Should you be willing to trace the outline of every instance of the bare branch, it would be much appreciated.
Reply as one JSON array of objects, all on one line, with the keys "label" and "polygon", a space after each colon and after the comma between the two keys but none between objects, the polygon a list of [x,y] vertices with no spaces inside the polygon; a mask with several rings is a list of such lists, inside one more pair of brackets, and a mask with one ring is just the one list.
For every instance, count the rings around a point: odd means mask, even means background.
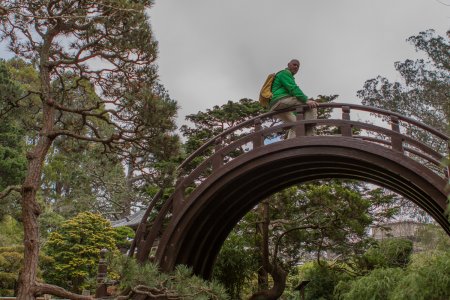
[{"label": "bare branch", "polygon": [[[279,236],[275,245],[273,257],[274,264],[278,253],[278,248],[282,238],[289,233],[297,230],[313,228],[318,228],[318,226],[309,225],[305,225],[303,226],[299,226],[286,231]],[[299,220],[299,222],[301,222],[309,218],[313,215],[319,212],[319,210],[315,210],[310,213]]]},{"label": "bare branch", "polygon": [[54,285],[48,284],[39,283],[35,283],[33,290],[36,295],[48,294],[56,296],[63,298],[66,298],[74,300],[90,300],[94,299],[93,297],[76,294],[68,291],[60,287]]},{"label": "bare branch", "polygon": [[450,6],[450,4],[443,3],[442,1],[438,0],[436,0],[437,2],[441,4],[446,6]]}]

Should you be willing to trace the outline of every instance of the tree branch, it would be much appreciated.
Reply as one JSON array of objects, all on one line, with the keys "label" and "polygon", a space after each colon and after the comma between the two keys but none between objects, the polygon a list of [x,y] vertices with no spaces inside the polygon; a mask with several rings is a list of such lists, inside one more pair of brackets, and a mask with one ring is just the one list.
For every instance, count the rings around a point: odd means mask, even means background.
[{"label": "tree branch", "polygon": [[35,283],[33,290],[35,295],[49,294],[63,298],[66,298],[74,300],[90,300],[95,299],[91,296],[86,296],[73,293],[66,290],[60,287],[54,285],[48,284],[39,283]]},{"label": "tree branch", "polygon": [[9,186],[4,190],[0,193],[0,199],[2,199],[9,195],[11,192],[15,191],[21,193],[21,189],[23,187],[20,185],[15,185],[13,186]]}]

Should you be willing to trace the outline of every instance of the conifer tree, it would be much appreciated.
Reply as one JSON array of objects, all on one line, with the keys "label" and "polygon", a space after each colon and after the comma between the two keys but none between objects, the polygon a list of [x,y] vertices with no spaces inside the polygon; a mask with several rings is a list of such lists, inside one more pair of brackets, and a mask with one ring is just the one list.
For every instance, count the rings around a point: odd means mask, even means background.
[{"label": "conifer tree", "polygon": [[[36,281],[39,247],[38,219],[41,209],[36,199],[37,193],[40,188],[44,162],[54,142],[65,137],[102,145],[102,151],[126,158],[132,157],[135,151],[151,151],[151,142],[156,132],[148,129],[149,120],[162,111],[147,109],[166,103],[172,106],[171,114],[176,110],[176,105],[155,94],[157,78],[156,70],[157,43],[154,39],[145,10],[151,6],[152,0],[136,1],[108,0],[90,1],[6,0],[1,3],[0,18],[0,40],[7,43],[8,49],[18,57],[33,65],[37,70],[38,85],[31,85],[18,96],[11,99],[3,99],[1,117],[21,107],[33,106],[36,111],[35,125],[36,133],[27,153],[27,169],[20,189],[24,235],[24,268],[20,275],[18,295],[19,299],[33,299],[38,295],[46,293],[80,300],[85,297],[72,294],[58,287]],[[170,133],[174,127],[172,114],[163,130],[155,130],[160,138],[172,143],[177,140]]]}]

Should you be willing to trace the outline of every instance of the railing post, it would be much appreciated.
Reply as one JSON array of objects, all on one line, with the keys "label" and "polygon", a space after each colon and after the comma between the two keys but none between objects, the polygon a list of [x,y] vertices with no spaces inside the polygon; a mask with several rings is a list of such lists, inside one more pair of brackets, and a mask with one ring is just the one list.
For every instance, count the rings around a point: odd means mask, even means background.
[{"label": "railing post", "polygon": [[261,119],[257,118],[259,119],[255,119],[254,124],[254,128],[255,136],[253,140],[253,149],[255,149],[262,146],[264,142],[264,138],[263,136],[260,132],[262,128]]},{"label": "railing post", "polygon": [[222,141],[221,139],[217,139],[215,142],[215,147],[214,152],[215,152],[214,156],[212,160],[212,167],[213,171],[217,170],[219,168],[223,165],[223,157],[220,151],[222,148]]},{"label": "railing post", "polygon": [[[340,127],[341,132],[342,136],[352,136],[352,129],[350,125],[351,124],[345,124]],[[348,106],[342,106],[342,120],[350,121],[350,107]]]},{"label": "railing post", "polygon": [[[305,125],[304,123],[300,123],[295,126],[295,130],[296,136],[297,138],[306,135],[306,130]],[[302,121],[305,119],[304,116],[304,107],[302,106],[300,106],[296,108],[296,114],[297,112],[296,118],[297,122]]]},{"label": "railing post", "polygon": [[95,298],[100,298],[108,296],[107,293],[107,286],[105,280],[107,276],[107,266],[105,257],[107,252],[107,249],[101,249],[100,254],[100,258],[98,266],[97,283],[97,287],[95,295]]},{"label": "railing post", "polygon": [[397,116],[390,115],[391,125],[391,129],[395,132],[391,137],[391,143],[392,149],[401,152],[403,152],[403,140],[400,133],[399,120]]},{"label": "railing post", "polygon": [[173,214],[176,215],[181,208],[184,202],[184,194],[185,190],[184,183],[184,177],[180,175],[177,179],[175,186],[174,196],[173,201]]}]

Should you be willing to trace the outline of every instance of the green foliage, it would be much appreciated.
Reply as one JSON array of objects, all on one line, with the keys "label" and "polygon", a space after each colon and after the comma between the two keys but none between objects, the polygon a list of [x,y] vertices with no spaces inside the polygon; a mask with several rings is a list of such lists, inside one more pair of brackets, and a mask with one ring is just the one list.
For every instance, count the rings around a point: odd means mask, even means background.
[{"label": "green foliage", "polygon": [[[269,200],[270,207],[269,212],[270,223],[269,228],[269,249],[273,252],[274,247],[278,245],[277,261],[291,274],[296,267],[306,261],[319,258],[323,267],[313,264],[314,268],[308,276],[317,276],[321,278],[314,289],[319,294],[321,289],[328,296],[333,294],[333,290],[338,281],[348,277],[347,273],[359,272],[345,263],[353,265],[355,258],[362,255],[373,242],[368,235],[368,227],[375,220],[379,221],[388,218],[398,211],[391,206],[396,199],[393,195],[384,193],[381,189],[368,189],[362,184],[351,181],[322,180],[315,183],[290,187],[272,196]],[[229,290],[232,296],[234,287],[245,289],[255,282],[250,282],[245,278],[251,278],[246,274],[256,274],[256,268],[250,265],[245,265],[251,251],[256,251],[252,254],[256,257],[260,254],[254,245],[261,243],[260,237],[255,230],[256,225],[261,224],[262,218],[256,209],[249,212],[237,225],[224,244],[216,262],[214,273],[221,276],[220,280]],[[288,280],[291,288],[303,279],[296,275]],[[324,260],[330,255],[336,259],[331,270]],[[237,273],[234,267],[227,267],[226,263],[236,266],[240,263]],[[287,292],[287,295],[295,296],[297,292]],[[317,295],[315,291],[311,299],[316,299]],[[327,288],[319,287],[327,282]]]},{"label": "green foliage", "polygon": [[398,284],[392,293],[392,299],[399,300],[404,300],[415,299],[419,300],[438,299],[450,299],[450,251],[446,251],[431,251],[420,253],[414,255],[411,263],[408,267],[406,275],[398,282]]},{"label": "green foliage", "polygon": [[142,265],[138,264],[135,260],[124,257],[115,261],[113,268],[121,274],[120,283],[120,287],[123,291],[127,291],[138,286],[146,286],[139,288],[144,291],[151,290],[153,294],[161,296],[170,296],[174,299],[190,299],[194,300],[221,299],[228,299],[228,296],[222,286],[216,282],[208,282],[198,277],[193,275],[191,270],[186,267],[181,265],[177,266],[174,272],[170,274],[160,273],[156,265],[149,262]]},{"label": "green foliage", "polygon": [[379,242],[367,250],[365,254],[362,257],[364,267],[370,270],[376,268],[393,268],[397,267],[402,268],[406,267],[409,262],[413,249],[413,244],[410,240],[393,238],[391,239],[386,239]]},{"label": "green foliage", "polygon": [[18,246],[14,247],[0,247],[0,296],[14,296],[14,290],[17,286],[18,272],[22,267],[23,257],[23,247]]},{"label": "green foliage", "polygon": [[400,268],[379,268],[374,270],[368,275],[361,277],[350,283],[350,290],[346,293],[345,293],[341,299],[346,300],[360,300],[364,299],[383,300],[389,299],[389,296],[403,276],[405,271]]},{"label": "green foliage", "polygon": [[46,239],[47,239],[50,234],[58,229],[65,220],[64,217],[53,211],[46,211],[40,215],[38,220],[39,224],[41,238],[45,240]]},{"label": "green foliage", "polygon": [[11,79],[10,73],[3,59],[0,59],[0,99],[2,99],[0,106],[1,110],[0,111],[3,115],[7,109],[5,103],[17,101],[23,91],[21,90],[19,85]]},{"label": "green foliage", "polygon": [[[414,61],[409,59],[402,62],[396,62],[395,67],[402,77],[403,82],[391,82],[386,78],[379,76],[377,78],[366,81],[362,90],[358,91],[358,95],[362,100],[363,104],[379,107],[404,114],[406,116],[412,117],[444,132],[447,130],[450,122],[450,101],[448,101],[448,96],[450,92],[450,44],[448,36],[444,37],[438,35],[432,30],[427,30],[409,38],[408,41],[414,45],[417,51],[421,51],[426,55],[426,59],[418,59]],[[415,133],[420,137],[427,139],[431,138]]]},{"label": "green foliage", "polygon": [[[373,222],[393,213],[386,213],[385,207],[390,207],[395,198],[378,193],[373,190],[367,190],[363,184],[350,181],[323,180],[312,184],[307,184],[286,189],[274,195],[271,201],[271,219],[275,225],[271,233],[273,244],[277,241],[278,237],[287,232],[280,243],[281,248],[280,255],[283,259],[285,266],[294,266],[304,259],[304,256],[321,258],[329,250],[342,261],[347,261],[355,255],[363,254],[372,241],[367,234],[367,228]],[[372,209],[380,205],[384,205],[383,209]],[[282,224],[276,220],[283,220]]]},{"label": "green foliage", "polygon": [[445,251],[450,249],[450,239],[449,235],[445,232],[443,228],[438,225],[432,224],[425,224],[419,228],[416,233],[417,237],[416,245],[419,249],[426,250],[438,250]]},{"label": "green foliage", "polygon": [[128,250],[131,244],[131,240],[135,237],[135,233],[133,229],[129,227],[125,226],[123,226],[119,227],[113,228],[116,247],[122,250]]},{"label": "green foliage", "polygon": [[126,184],[125,173],[121,164],[118,163],[118,159],[113,157],[106,157],[101,153],[102,147],[82,141],[78,141],[71,139],[61,138],[55,142],[48,155],[46,163],[43,170],[42,189],[41,193],[47,205],[51,207],[53,211],[67,218],[71,217],[82,211],[92,211],[101,213],[108,216],[110,212],[119,210],[121,200],[126,197]]},{"label": "green foliage", "polygon": [[0,189],[3,189],[8,186],[20,184],[23,180],[26,168],[26,160],[24,150],[24,141],[23,139],[24,133],[23,129],[13,122],[5,118],[4,119],[0,118]]},{"label": "green foliage", "polygon": [[316,262],[309,262],[295,269],[289,279],[290,290],[285,291],[284,295],[290,297],[296,297],[300,292],[293,290],[303,281],[309,281],[305,289],[305,299],[311,300],[320,299],[332,299],[335,287],[339,282],[347,279],[348,275],[339,269],[334,268],[326,262],[322,262],[319,264]]},{"label": "green foliage", "polygon": [[[0,59],[0,193],[9,186],[20,185],[24,178],[27,161],[25,155],[25,147],[24,130],[19,121],[9,116],[5,115],[11,108],[6,104],[10,101],[14,102],[19,98],[23,92],[20,86],[12,77],[6,63]],[[17,194],[12,194],[0,200],[0,220],[5,215],[11,215],[18,216]]]},{"label": "green foliage", "polygon": [[23,227],[16,219],[6,214],[0,222],[0,247],[13,246],[22,244],[23,239]]},{"label": "green foliage", "polygon": [[[45,164],[41,195],[46,203],[54,204],[53,211],[70,218],[80,211],[89,210],[122,217],[129,214],[132,206],[145,204],[149,200],[144,191],[146,184],[162,185],[173,169],[169,159],[178,154],[180,140],[172,133],[176,128],[175,119],[178,108],[177,104],[158,81],[156,71],[157,44],[154,39],[146,11],[153,1],[121,1],[86,3],[73,0],[49,6],[46,0],[34,1],[33,6],[21,5],[22,0],[7,0],[2,2],[6,13],[0,21],[0,37],[18,57],[6,62],[9,72],[20,88],[20,97],[3,97],[0,106],[0,115],[4,116],[3,112],[19,123],[25,131],[20,138],[28,138],[31,150],[37,145],[38,133],[45,125],[54,143],[50,149],[48,157],[42,159]],[[106,59],[100,69],[91,70],[91,60]],[[43,108],[43,103],[56,102],[50,111]],[[36,61],[50,65],[49,69],[37,68]],[[55,17],[64,25],[53,28],[52,23]],[[48,117],[50,122],[43,123],[44,114],[54,110]],[[95,149],[91,148],[90,142],[101,144]],[[31,30],[40,34],[33,35],[23,34]],[[41,39],[47,32],[51,32],[48,39]],[[124,174],[124,163],[131,170]],[[61,43],[61,39],[73,41],[70,43]],[[115,153],[105,159],[104,153]],[[8,19],[15,24],[12,28]],[[83,142],[73,141],[80,138]],[[97,88],[103,92],[97,94]],[[23,47],[26,43],[31,47]],[[133,52],[133,58],[128,57]]]},{"label": "green foliage", "polygon": [[252,278],[252,276],[258,267],[257,262],[257,258],[252,248],[252,245],[241,235],[232,232],[222,246],[214,267],[213,274],[213,278],[223,284],[232,299],[240,299],[244,285]]},{"label": "green foliage", "polygon": [[[211,138],[227,129],[236,125],[246,120],[256,116],[264,112],[264,108],[262,108],[258,101],[250,100],[252,99],[243,98],[237,102],[229,101],[225,104],[221,106],[215,106],[211,109],[207,109],[206,112],[200,112],[186,116],[186,120],[192,122],[195,127],[191,127],[184,125],[179,129],[188,140],[185,145],[187,153],[191,153],[200,147],[204,143]],[[231,139],[235,139],[240,135],[238,134]]]},{"label": "green foliage", "polygon": [[[177,138],[173,136],[174,120],[177,107],[174,101],[168,103],[170,115],[162,115],[158,123],[166,126],[155,128],[147,125],[152,112],[158,114],[160,110],[144,113],[146,109],[153,108],[146,104],[156,102],[166,104],[164,99],[160,99],[157,83],[157,44],[151,31],[147,10],[152,4],[152,0],[126,1],[119,0],[91,2],[72,0],[50,3],[46,0],[36,0],[31,4],[24,0],[3,0],[0,22],[0,39],[10,51],[22,60],[26,68],[21,68],[15,75],[37,75],[20,77],[22,92],[20,99],[4,97],[7,116],[27,124],[25,137],[29,151],[27,157],[31,162],[25,176],[28,185],[32,187],[29,193],[23,193],[23,203],[32,208],[22,210],[27,238],[35,241],[39,239],[36,221],[38,198],[61,215],[70,216],[78,211],[89,209],[110,213],[128,214],[136,187],[143,188],[145,182],[136,175],[149,178],[161,176],[161,170],[154,170],[155,159],[165,155],[177,146]],[[55,261],[49,263],[45,273],[47,280],[77,292],[86,285],[85,278],[94,275],[100,248],[115,248],[114,234],[108,222],[91,214],[81,214],[75,218],[66,222],[49,236],[46,249]],[[99,159],[89,165],[92,144],[101,145],[94,149],[95,155],[108,153],[112,162],[105,168]],[[22,274],[34,284],[37,265],[33,259]],[[25,284],[20,288],[22,296],[30,298],[40,293],[38,289],[26,289]],[[39,244],[32,243],[27,246],[26,256],[37,255]],[[162,144],[158,151],[154,151],[149,145],[155,135],[160,138],[152,145]],[[129,177],[124,174],[124,163],[129,166]],[[146,199],[135,199],[135,203],[144,204]],[[144,166],[136,166],[135,162],[149,162]],[[131,195],[117,200],[116,195]],[[105,169],[109,176],[100,173]],[[120,192],[114,187],[124,187]],[[42,164],[46,165],[43,176]],[[171,148],[166,145],[172,140]]]},{"label": "green foliage", "polygon": [[[23,270],[23,246],[11,246],[9,247],[0,247],[0,296],[14,296],[16,287],[17,289],[19,271]],[[42,254],[39,257],[42,262],[48,262],[52,259]],[[38,270],[38,276],[41,277],[40,270]]]},{"label": "green foliage", "polygon": [[335,290],[335,296],[340,295],[337,299],[350,300],[373,299],[404,300],[434,300],[449,299],[450,295],[450,251],[426,251],[412,255],[411,263],[405,268],[379,268],[375,269],[365,276],[360,277],[352,281],[343,282],[338,285]]},{"label": "green foliage", "polygon": [[44,277],[47,282],[52,283],[76,292],[80,292],[84,288],[93,288],[88,286],[85,279],[96,276],[99,258],[100,254],[100,250],[104,248],[112,251],[116,250],[115,241],[114,237],[115,233],[108,221],[99,215],[86,212],[78,214],[76,217],[66,221],[55,231],[50,234],[45,249],[46,253],[54,260],[45,266]]}]

